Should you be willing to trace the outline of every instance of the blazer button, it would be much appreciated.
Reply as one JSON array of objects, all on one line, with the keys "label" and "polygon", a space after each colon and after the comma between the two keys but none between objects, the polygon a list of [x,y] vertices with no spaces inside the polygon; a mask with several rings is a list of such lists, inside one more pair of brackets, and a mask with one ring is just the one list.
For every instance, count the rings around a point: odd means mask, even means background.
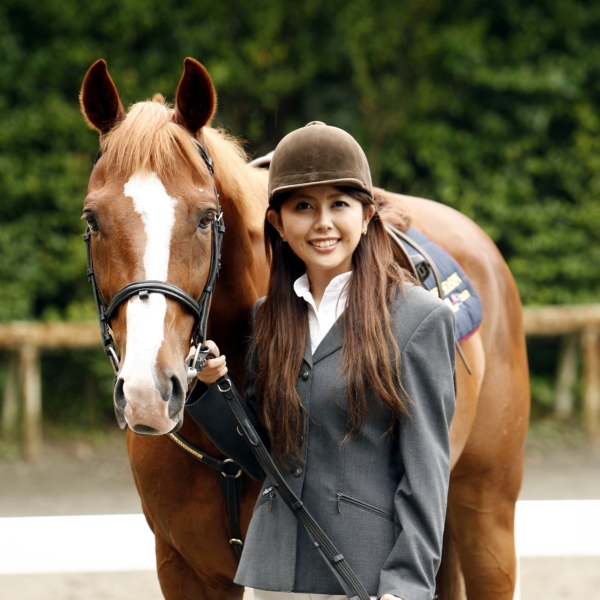
[{"label": "blazer button", "polygon": [[298,478],[299,477],[302,475],[302,469],[299,467],[297,467],[294,471],[293,473],[294,477]]},{"label": "blazer button", "polygon": [[301,376],[302,378],[302,380],[306,381],[309,377],[309,373],[306,371],[304,371]]}]

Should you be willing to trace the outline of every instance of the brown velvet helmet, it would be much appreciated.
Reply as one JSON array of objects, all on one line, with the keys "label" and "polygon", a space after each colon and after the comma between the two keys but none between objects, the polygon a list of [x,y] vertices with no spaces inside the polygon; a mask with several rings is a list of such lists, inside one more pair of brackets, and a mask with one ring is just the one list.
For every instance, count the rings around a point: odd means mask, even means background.
[{"label": "brown velvet helmet", "polygon": [[272,207],[277,204],[277,196],[283,192],[289,191],[302,187],[317,185],[347,186],[363,190],[372,196],[373,192],[370,170],[364,151],[352,136],[344,130],[315,121],[290,133],[281,140],[274,151],[269,170],[269,203]]}]

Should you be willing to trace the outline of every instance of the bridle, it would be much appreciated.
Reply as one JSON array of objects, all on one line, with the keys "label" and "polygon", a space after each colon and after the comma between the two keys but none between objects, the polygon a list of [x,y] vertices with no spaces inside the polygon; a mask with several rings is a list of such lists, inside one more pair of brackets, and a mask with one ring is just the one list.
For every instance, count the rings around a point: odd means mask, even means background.
[{"label": "bridle", "polygon": [[[167,282],[152,280],[135,281],[121,288],[108,303],[104,300],[97,283],[93,265],[91,238],[92,230],[88,224],[84,237],[87,254],[87,276],[92,288],[99,324],[104,351],[110,359],[116,376],[119,372],[120,362],[110,328],[110,322],[118,307],[127,300],[136,295],[142,300],[146,300],[150,293],[159,293],[179,301],[194,315],[195,322],[191,338],[192,345],[196,347],[195,355],[188,365],[188,381],[194,379],[206,360],[210,350],[205,344],[209,309],[221,263],[221,252],[223,235],[225,231],[222,212],[214,178],[214,164],[204,145],[196,139],[192,137],[211,175],[216,201],[216,216],[211,223],[211,257],[208,277],[199,301],[179,287]],[[99,151],[94,162],[94,167],[101,155]]]}]

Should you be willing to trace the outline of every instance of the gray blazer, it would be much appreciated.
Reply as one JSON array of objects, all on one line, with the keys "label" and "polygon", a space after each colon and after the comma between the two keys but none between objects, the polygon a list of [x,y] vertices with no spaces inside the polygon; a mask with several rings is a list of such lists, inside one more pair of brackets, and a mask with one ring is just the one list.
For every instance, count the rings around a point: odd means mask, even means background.
[{"label": "gray blazer", "polygon": [[[286,480],[355,571],[370,595],[393,594],[405,600],[431,600],[435,592],[435,576],[440,563],[449,477],[449,429],[454,410],[454,314],[446,304],[424,289],[407,285],[405,296],[398,294],[394,308],[394,334],[401,352],[401,380],[411,399],[410,419],[403,419],[392,435],[385,435],[391,418],[388,410],[373,396],[369,397],[369,419],[360,437],[342,444],[346,432],[345,381],[339,362],[344,331],[340,318],[312,355],[308,338],[296,388],[310,416],[302,445],[304,464],[285,469],[276,461]],[[339,585],[270,481],[266,479],[256,504],[235,581],[241,585],[264,590],[329,594],[344,594]],[[236,430],[236,425],[215,385],[207,389],[197,385],[186,409],[223,453],[237,461],[252,478],[263,479],[264,474]],[[258,426],[251,368],[245,384],[247,413]]]}]

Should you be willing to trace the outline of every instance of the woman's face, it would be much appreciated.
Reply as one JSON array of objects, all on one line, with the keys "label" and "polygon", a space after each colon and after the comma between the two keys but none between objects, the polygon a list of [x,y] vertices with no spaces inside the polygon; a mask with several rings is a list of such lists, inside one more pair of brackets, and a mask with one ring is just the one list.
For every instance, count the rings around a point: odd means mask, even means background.
[{"label": "woman's face", "polygon": [[313,275],[332,278],[352,269],[352,256],[360,240],[362,233],[376,210],[372,205],[365,206],[359,201],[343,193],[333,186],[321,185],[296,189],[291,197],[282,204],[280,212],[272,210],[268,212],[268,219],[297,256],[305,263],[309,278]]}]

